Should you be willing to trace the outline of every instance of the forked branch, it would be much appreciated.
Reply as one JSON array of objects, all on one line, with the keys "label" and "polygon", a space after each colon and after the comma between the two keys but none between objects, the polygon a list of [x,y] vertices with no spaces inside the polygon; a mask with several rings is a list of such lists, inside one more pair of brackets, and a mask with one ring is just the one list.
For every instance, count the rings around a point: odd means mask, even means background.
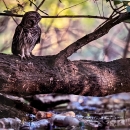
[{"label": "forked branch", "polygon": [[[60,64],[61,62],[61,64],[65,62],[63,61],[66,61],[69,56],[70,56],[79,49],[85,45],[103,36],[108,33],[111,28],[120,23],[124,21],[125,20],[129,19],[130,15],[130,13],[124,13],[122,14],[121,14],[112,19],[109,20],[104,24],[96,30],[91,33],[86,35],[80,39],[79,39],[75,42],[70,45],[59,53],[57,56],[57,58],[56,63]],[[61,60],[62,58],[62,62]]]}]

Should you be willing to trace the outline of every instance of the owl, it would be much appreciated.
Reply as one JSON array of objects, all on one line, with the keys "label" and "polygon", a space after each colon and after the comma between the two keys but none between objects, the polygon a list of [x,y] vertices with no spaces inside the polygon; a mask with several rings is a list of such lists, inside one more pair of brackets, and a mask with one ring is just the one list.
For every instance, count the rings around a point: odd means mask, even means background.
[{"label": "owl", "polygon": [[26,12],[23,17],[21,22],[16,28],[13,38],[12,43],[12,47],[11,49],[13,54],[16,55],[20,56],[22,60],[23,59],[30,58],[32,57],[32,51],[34,48],[36,44],[40,42],[41,30],[39,26],[38,27],[38,23],[41,19],[41,17],[39,13],[35,11],[28,11],[30,12]]}]

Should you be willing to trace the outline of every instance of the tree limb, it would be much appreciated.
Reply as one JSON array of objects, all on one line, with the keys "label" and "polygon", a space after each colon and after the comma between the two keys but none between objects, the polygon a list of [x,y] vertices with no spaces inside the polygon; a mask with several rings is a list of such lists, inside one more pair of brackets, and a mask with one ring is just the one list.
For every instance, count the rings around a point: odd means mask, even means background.
[{"label": "tree limb", "polygon": [[130,13],[122,13],[124,14],[119,15],[116,17],[112,19],[108,20],[108,22],[107,22],[102,26],[100,27],[96,30],[91,33],[86,35],[80,39],[77,40],[77,41],[70,45],[59,53],[57,57],[57,62],[59,63],[58,61],[60,60],[60,62],[62,61],[59,59],[62,59],[63,62],[70,56],[79,49],[85,45],[91,42],[92,41],[97,39],[103,36],[108,33],[111,28],[127,19],[129,19],[130,15]]},{"label": "tree limb", "polygon": [[[104,17],[100,16],[96,16],[86,15],[61,15],[59,16],[40,16],[43,18],[91,18],[100,19],[104,19],[104,20],[109,18],[102,16]],[[23,15],[16,14],[10,13],[0,13],[0,16],[8,16],[19,17],[23,17]]]},{"label": "tree limb", "polygon": [[3,93],[13,94],[19,96],[39,94],[53,93],[76,94],[81,95],[98,96],[102,96],[123,92],[129,92],[130,90],[130,83],[129,81],[130,77],[129,72],[130,74],[130,59],[122,59],[106,63],[107,62],[91,61],[66,61],[63,66],[59,65],[53,64],[55,61],[55,57],[57,56],[34,57],[34,58],[27,61],[22,61],[18,58],[20,57],[10,55],[0,54],[0,84],[1,84],[0,88],[0,92]]}]

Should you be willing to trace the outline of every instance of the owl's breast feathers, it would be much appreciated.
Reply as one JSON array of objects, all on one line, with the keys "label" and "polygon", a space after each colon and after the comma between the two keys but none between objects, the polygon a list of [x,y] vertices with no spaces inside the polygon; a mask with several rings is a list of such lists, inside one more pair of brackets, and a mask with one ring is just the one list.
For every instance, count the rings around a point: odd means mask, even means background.
[{"label": "owl's breast feathers", "polygon": [[38,25],[32,28],[29,28],[27,33],[26,32],[25,30],[26,35],[27,34],[28,38],[32,38],[33,39],[33,43],[36,44],[40,42],[41,30],[39,26]]},{"label": "owl's breast feathers", "polygon": [[41,30],[39,26],[38,25],[31,28],[27,28],[23,26],[20,24],[16,27],[15,33],[13,38],[12,47],[12,53],[16,55],[18,54],[21,49],[23,45],[28,44],[32,44],[32,46],[33,46],[38,43],[40,42]]}]

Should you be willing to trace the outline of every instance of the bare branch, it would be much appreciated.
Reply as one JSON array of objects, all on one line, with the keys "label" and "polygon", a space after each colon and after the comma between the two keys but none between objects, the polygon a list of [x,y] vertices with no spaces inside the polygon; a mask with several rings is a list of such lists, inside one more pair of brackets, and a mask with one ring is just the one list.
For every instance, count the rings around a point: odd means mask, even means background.
[{"label": "bare branch", "polygon": [[101,16],[101,14],[98,4],[96,0],[93,1],[96,3],[98,11],[99,11],[99,15]]},{"label": "bare branch", "polygon": [[[122,11],[125,10],[125,8],[124,9],[121,9],[122,7],[124,7],[124,5],[121,6],[119,8],[114,8],[113,5],[112,5],[111,0],[109,0],[109,3],[111,7],[115,13],[114,16],[118,14],[121,14]],[[121,9],[121,10],[120,9]]]},{"label": "bare branch", "polygon": [[[3,1],[3,2],[7,10],[9,10],[9,9],[6,4],[4,0]],[[11,16],[15,23],[18,25],[17,21],[12,17],[14,16]]]},{"label": "bare branch", "polygon": [[42,0],[38,7],[37,6],[36,11],[38,11],[41,6],[42,6],[45,1],[46,0]]},{"label": "bare branch", "polygon": [[119,13],[120,14],[117,9],[114,8],[111,2],[111,0],[108,0],[110,5],[113,10],[114,11],[118,14]]},{"label": "bare branch", "polygon": [[[103,26],[105,23],[112,19],[112,18],[116,17],[116,15],[119,15],[113,10],[113,12],[111,14],[108,19],[101,24],[95,30],[99,29],[101,26]],[[126,9],[125,8],[121,9],[122,7],[125,7],[123,5],[119,7],[114,10],[120,10],[120,11],[117,12],[120,12]],[[121,9],[121,10],[120,9]]]},{"label": "bare branch", "polygon": [[79,3],[69,7],[65,8],[58,13],[57,16],[62,12],[63,12],[63,11],[76,6],[86,2],[87,0],[84,1]]},{"label": "bare branch", "polygon": [[47,15],[49,15],[43,11],[39,8],[37,8],[39,7],[35,4],[30,0],[29,0],[31,4],[32,3],[36,8],[37,9],[43,13]]},{"label": "bare branch", "polygon": [[[42,18],[89,18],[102,19],[109,19],[106,17],[97,16],[85,15],[62,15],[60,16],[42,16]],[[19,17],[23,17],[23,15],[15,14],[11,13],[13,14],[5,13],[0,13],[1,16],[8,16]]]},{"label": "bare branch", "polygon": [[103,3],[104,0],[102,0],[102,11],[104,17],[104,14]]},{"label": "bare branch", "polygon": [[98,26],[95,30],[96,31],[97,30],[106,23],[110,20],[112,19],[114,12],[114,10],[111,15],[110,14],[109,19],[106,20]]},{"label": "bare branch", "polygon": [[[59,53],[57,59],[56,64],[62,64],[61,62],[63,62],[67,60],[67,57],[71,56],[72,54],[82,47],[90,42],[99,38],[108,33],[109,30],[114,26],[127,19],[129,19],[130,15],[129,13],[124,13],[120,15],[119,15],[116,17],[112,19],[107,22],[102,26],[93,32],[87,35],[86,35],[72,44],[70,45]],[[60,60],[60,63],[59,62],[59,59],[61,59],[62,59],[62,61]]]}]

